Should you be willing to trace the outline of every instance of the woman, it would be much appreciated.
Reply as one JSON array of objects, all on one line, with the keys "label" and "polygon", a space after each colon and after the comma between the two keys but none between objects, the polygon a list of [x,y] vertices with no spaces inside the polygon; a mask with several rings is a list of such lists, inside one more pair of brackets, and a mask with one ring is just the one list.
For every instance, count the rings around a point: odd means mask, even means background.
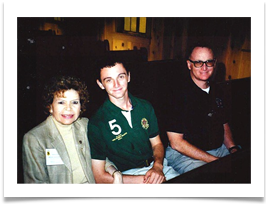
[{"label": "woman", "polygon": [[[92,172],[90,149],[87,137],[87,127],[88,119],[79,116],[86,110],[86,104],[88,101],[88,94],[86,85],[78,79],[74,77],[62,77],[54,78],[49,85],[45,87],[45,91],[44,98],[46,110],[50,114],[46,120],[25,134],[23,141],[23,157],[24,179],[24,183],[96,183]],[[107,164],[112,175],[116,170],[114,167]],[[119,183],[121,182],[120,178],[116,178],[114,183]]]}]

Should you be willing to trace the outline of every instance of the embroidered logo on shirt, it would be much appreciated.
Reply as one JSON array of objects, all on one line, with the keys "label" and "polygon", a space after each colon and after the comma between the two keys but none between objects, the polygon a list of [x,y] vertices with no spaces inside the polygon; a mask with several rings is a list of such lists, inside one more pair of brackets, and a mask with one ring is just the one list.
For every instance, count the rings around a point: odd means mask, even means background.
[{"label": "embroidered logo on shirt", "polygon": [[113,142],[117,140],[121,140],[126,134],[127,136],[127,131],[126,133],[117,135],[112,141],[113,141]]},{"label": "embroidered logo on shirt", "polygon": [[148,129],[149,127],[148,120],[145,118],[144,117],[141,121],[141,124],[144,129]]},{"label": "embroidered logo on shirt", "polygon": [[220,98],[216,98],[216,103],[218,108],[223,108],[223,104],[221,99]]}]

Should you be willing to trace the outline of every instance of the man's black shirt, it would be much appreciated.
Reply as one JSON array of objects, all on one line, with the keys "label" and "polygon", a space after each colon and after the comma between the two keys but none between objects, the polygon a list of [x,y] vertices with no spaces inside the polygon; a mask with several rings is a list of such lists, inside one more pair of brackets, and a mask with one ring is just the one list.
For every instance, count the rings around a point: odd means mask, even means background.
[{"label": "man's black shirt", "polygon": [[166,124],[167,131],[172,132],[182,133],[185,140],[186,140],[193,145],[205,151],[217,148],[221,146],[223,142],[224,134],[223,124],[227,123],[226,111],[223,103],[224,93],[219,86],[210,82],[210,87],[209,94],[198,87],[192,80],[190,75],[179,88],[170,100],[171,102],[168,113],[167,117]]}]

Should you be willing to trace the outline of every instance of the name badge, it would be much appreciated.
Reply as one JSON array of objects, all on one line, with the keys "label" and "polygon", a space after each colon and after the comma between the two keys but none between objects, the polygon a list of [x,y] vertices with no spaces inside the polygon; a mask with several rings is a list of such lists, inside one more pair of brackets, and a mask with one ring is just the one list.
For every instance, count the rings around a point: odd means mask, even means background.
[{"label": "name badge", "polygon": [[60,165],[64,164],[61,158],[56,149],[46,149],[46,165]]}]

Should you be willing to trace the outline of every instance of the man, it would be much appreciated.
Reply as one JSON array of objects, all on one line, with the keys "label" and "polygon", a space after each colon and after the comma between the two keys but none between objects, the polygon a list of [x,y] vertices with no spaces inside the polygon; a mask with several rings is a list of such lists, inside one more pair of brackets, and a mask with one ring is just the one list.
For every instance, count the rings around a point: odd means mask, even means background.
[{"label": "man", "polygon": [[187,61],[187,66],[190,72],[190,77],[184,81],[176,98],[170,100],[175,103],[172,107],[172,113],[168,115],[167,130],[167,134],[169,141],[169,145],[166,150],[166,157],[169,163],[175,170],[181,174],[205,164],[213,161],[230,153],[236,152],[239,148],[234,142],[230,128],[228,124],[226,111],[223,102],[223,94],[219,87],[214,86],[209,80],[212,75],[216,65],[216,61],[212,49],[206,46],[202,46],[198,45],[193,48],[190,53],[189,58]]},{"label": "man", "polygon": [[[142,183],[159,184],[178,175],[180,175],[170,167],[167,166],[167,162],[164,158],[164,148],[160,139],[157,121],[153,108],[147,101],[132,96],[128,91],[128,84],[130,81],[130,74],[121,62],[113,62],[100,66],[100,78],[96,80],[98,85],[101,89],[105,89],[108,94],[108,98],[91,119],[89,124],[88,135],[91,149],[93,173],[97,183],[111,183],[114,175],[120,174],[122,170],[123,178],[123,183]],[[118,169],[112,176],[105,171],[105,159],[106,157],[116,165]]]}]

